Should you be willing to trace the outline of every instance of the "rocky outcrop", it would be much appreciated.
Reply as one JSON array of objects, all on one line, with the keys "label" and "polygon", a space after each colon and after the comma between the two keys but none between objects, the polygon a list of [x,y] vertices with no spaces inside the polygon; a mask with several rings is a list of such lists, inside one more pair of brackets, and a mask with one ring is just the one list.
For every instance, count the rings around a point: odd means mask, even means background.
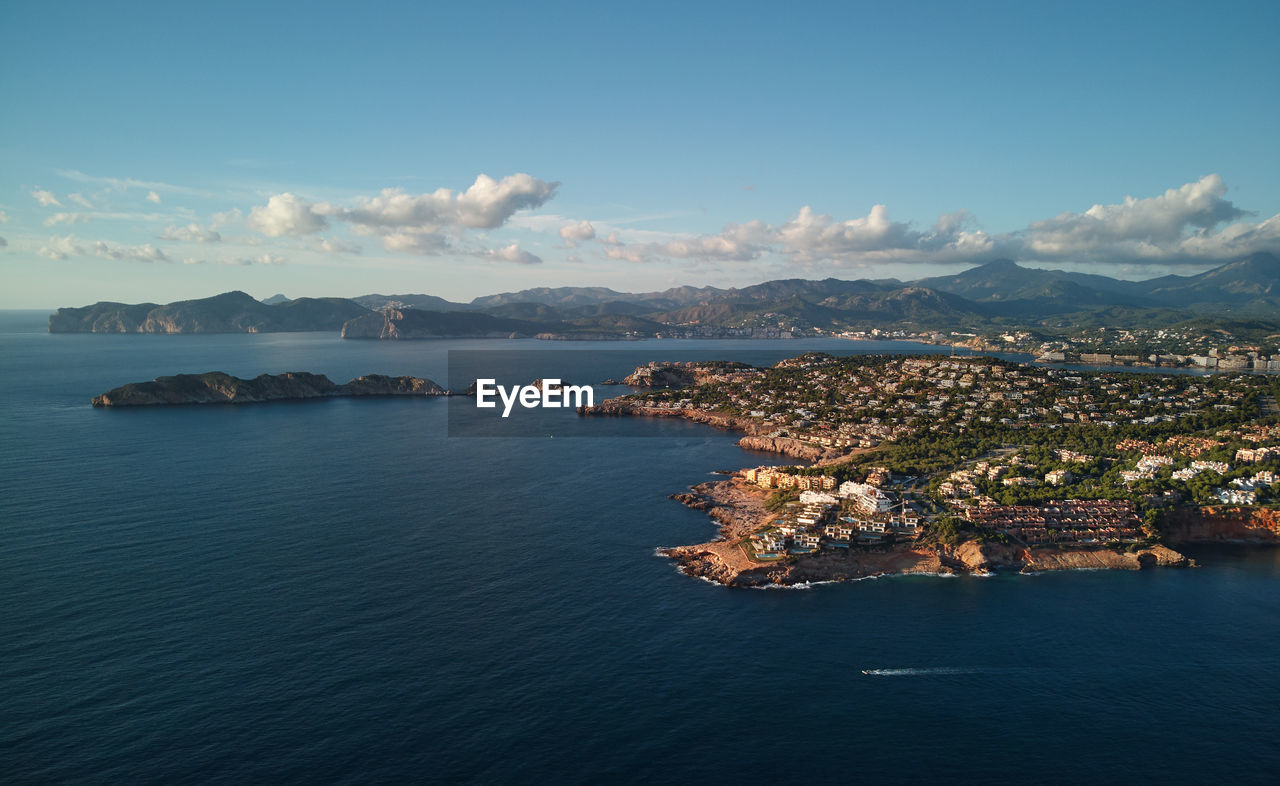
[{"label": "rocky outcrop", "polygon": [[92,399],[93,407],[126,407],[193,404],[232,404],[342,397],[399,396],[434,396],[449,395],[445,390],[431,380],[413,377],[395,377],[372,375],[357,378],[344,385],[337,385],[323,375],[300,372],[290,372],[274,375],[264,374],[252,379],[242,379],[220,372],[161,377],[149,382],[131,383],[111,390]]},{"label": "rocky outcrop", "polygon": [[1035,572],[1061,570],[1116,569],[1136,570],[1154,567],[1187,567],[1193,563],[1180,553],[1162,545],[1153,545],[1131,550],[1117,550],[1101,546],[1036,547],[1031,548],[995,543],[982,543],[970,540],[952,548],[939,546],[939,552],[945,563],[960,572],[986,572],[1000,570],[1017,570],[1023,572]]},{"label": "rocky outcrop", "polygon": [[351,397],[372,396],[433,396],[448,395],[447,391],[429,379],[406,376],[367,375],[356,378],[339,388],[338,395]]},{"label": "rocky outcrop", "polygon": [[712,507],[712,503],[708,499],[701,495],[690,493],[677,493],[668,496],[673,499],[690,508],[696,510],[705,511]]},{"label": "rocky outcrop", "polygon": [[101,302],[82,308],[59,308],[49,319],[49,333],[217,333],[300,332],[338,330],[346,321],[369,311],[353,301],[341,298],[302,298],[271,304],[264,303],[239,290],[207,298],[175,302],[165,305],[149,303],[133,305],[110,302]]},{"label": "rocky outcrop", "polygon": [[737,478],[701,484],[671,497],[693,509],[705,510],[718,526],[718,538],[704,543],[660,549],[658,553],[675,561],[683,573],[733,587],[786,586],[818,582],[843,581],[876,576],[922,574],[943,575],[984,574],[995,571],[1040,572],[1044,571],[1117,569],[1136,570],[1158,567],[1185,567],[1195,564],[1179,552],[1161,545],[1119,550],[1106,547],[1076,546],[1029,548],[1005,544],[967,541],[953,547],[914,543],[823,552],[804,556],[793,556],[777,562],[759,562],[749,557],[742,545],[749,535],[777,516],[764,507],[769,494]]},{"label": "rocky outcrop", "polygon": [[655,362],[638,367],[629,375],[623,379],[623,384],[640,388],[682,388],[705,383],[718,374],[751,368],[746,364],[722,361],[708,362]]},{"label": "rocky outcrop", "polygon": [[793,438],[766,436],[744,436],[737,442],[738,446],[745,449],[771,452],[806,461],[816,461],[826,457],[832,452],[819,446]]},{"label": "rocky outcrop", "polygon": [[696,377],[694,371],[683,364],[652,364],[638,367],[634,372],[623,379],[623,384],[639,388],[681,388],[695,384]]},{"label": "rocky outcrop", "polygon": [[1171,543],[1239,542],[1244,543],[1280,543],[1280,510],[1256,507],[1230,507],[1210,506],[1185,508],[1172,512],[1161,527],[1166,540]]}]

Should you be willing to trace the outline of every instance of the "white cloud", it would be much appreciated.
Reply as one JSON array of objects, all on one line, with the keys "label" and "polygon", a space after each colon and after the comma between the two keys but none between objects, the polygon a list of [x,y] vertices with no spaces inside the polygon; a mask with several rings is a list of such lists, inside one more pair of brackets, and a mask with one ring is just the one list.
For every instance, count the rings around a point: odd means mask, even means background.
[{"label": "white cloud", "polygon": [[113,245],[103,241],[96,241],[88,248],[92,254],[100,257],[118,260],[125,260],[150,263],[155,262],[170,262],[169,258],[159,249],[149,244],[134,246]]},{"label": "white cloud", "polygon": [[786,251],[801,262],[815,259],[837,259],[860,253],[912,248],[919,242],[921,234],[913,230],[908,223],[891,221],[885,205],[874,205],[867,216],[838,222],[829,214],[817,214],[808,206],[804,206],[796,216],[778,229],[777,236]]},{"label": "white cloud", "polygon": [[264,254],[257,257],[235,257],[218,259],[211,261],[204,259],[191,257],[183,259],[183,265],[203,265],[212,264],[222,266],[229,266],[244,267],[258,265],[278,266],[286,264],[286,260],[281,257],[269,254]]},{"label": "white cloud", "polygon": [[51,259],[64,260],[73,255],[80,256],[85,254],[84,249],[78,245],[73,235],[63,237],[51,237],[46,244],[39,249],[37,253],[41,256]]},{"label": "white cloud", "polygon": [[267,205],[254,207],[248,216],[247,223],[249,227],[267,236],[276,237],[291,235],[311,234],[327,228],[328,224],[325,218],[313,211],[315,205],[291,193],[282,193],[270,197]]},{"label": "white cloud", "polygon": [[148,263],[161,262],[166,263],[171,261],[163,251],[149,244],[133,246],[111,244],[105,241],[95,241],[85,246],[74,236],[50,237],[47,243],[38,250],[38,255],[57,260],[64,260],[72,256],[96,256],[104,258]]},{"label": "white cloud", "polygon": [[1256,224],[1237,223],[1214,233],[1214,227],[1248,214],[1223,197],[1227,188],[1220,175],[1211,174],[1158,196],[1141,199],[1128,196],[1119,204],[1096,204],[1083,213],[1064,213],[1052,218],[1033,222],[1024,230],[1007,238],[1020,258],[1048,260],[1123,262],[1170,262],[1211,259],[1279,248],[1273,231],[1275,218]]},{"label": "white cloud", "polygon": [[0,209],[0,224],[8,223],[9,218],[6,212]]},{"label": "white cloud", "polygon": [[49,191],[40,189],[36,189],[30,192],[33,198],[41,207],[61,207],[61,204],[53,193]]},{"label": "white cloud", "polygon": [[500,226],[518,210],[539,207],[552,198],[559,182],[548,183],[524,173],[519,173],[496,180],[484,174],[479,175],[471,187],[456,199],[460,224],[472,228],[495,228]]},{"label": "white cloud", "polygon": [[[466,191],[459,193],[443,188],[416,196],[398,188],[385,189],[376,196],[358,198],[353,206],[311,202],[289,193],[272,196],[267,205],[252,208],[247,221],[250,228],[271,237],[312,234],[328,228],[331,221],[347,223],[355,235],[380,236],[387,251],[437,256],[451,247],[450,238],[471,229],[487,229],[502,226],[516,211],[540,206],[552,197],[558,185],[520,173],[497,180],[481,174]],[[355,247],[331,239],[321,242],[323,250],[347,250]]]},{"label": "white cloud", "polygon": [[235,208],[229,211],[214,213],[211,219],[210,229],[217,229],[232,224],[240,222],[243,218],[243,214],[239,208]]},{"label": "white cloud", "polygon": [[750,261],[758,258],[767,251],[776,234],[774,230],[762,221],[752,221],[745,224],[729,224],[718,234],[676,238],[663,242],[637,243],[628,244],[621,241],[618,231],[613,232],[603,241],[607,247],[605,254],[609,258],[641,263],[653,261],[660,258],[705,261]]},{"label": "white cloud", "polygon": [[539,257],[521,248],[515,243],[499,249],[477,252],[477,256],[487,259],[525,265],[541,264],[543,260]]},{"label": "white cloud", "polygon": [[212,192],[162,182],[138,180],[133,178],[121,178],[92,176],[77,170],[57,170],[56,174],[62,177],[79,182],[101,185],[118,192],[124,192],[133,188],[146,189],[150,192],[164,192],[181,194],[191,196],[209,198],[215,196]]},{"label": "white cloud", "polygon": [[70,225],[78,223],[87,223],[91,217],[83,213],[72,213],[60,212],[46,218],[43,222],[43,226],[50,227],[62,224]]},{"label": "white cloud", "polygon": [[1221,225],[1248,214],[1224,198],[1226,187],[1219,175],[1210,175],[1150,198],[1127,197],[1118,204],[1097,204],[1082,213],[1063,213],[1054,218],[1033,222],[1020,231],[991,235],[979,228],[967,210],[941,215],[930,229],[920,229],[909,222],[892,220],[885,205],[875,205],[867,215],[841,221],[805,206],[793,217],[776,228],[758,221],[728,227],[718,235],[700,235],[640,243],[624,242],[616,230],[601,240],[607,257],[639,262],[661,259],[684,259],[715,262],[752,260],[771,252],[783,253],[795,263],[833,262],[843,264],[878,262],[970,263],[1005,257],[1026,261],[1089,262],[1147,265],[1226,262],[1260,250],[1280,253],[1280,215],[1258,223],[1244,222]]},{"label": "white cloud", "polygon": [[160,194],[151,189],[145,197],[146,201],[156,204],[160,204],[161,200]]},{"label": "white cloud", "polygon": [[94,205],[85,197],[80,193],[72,193],[68,195],[68,199],[88,209],[94,209]]},{"label": "white cloud", "polygon": [[363,249],[359,246],[336,237],[319,238],[315,246],[320,250],[328,253],[351,254],[360,254]]},{"label": "white cloud", "polygon": [[198,243],[215,243],[223,241],[220,233],[210,228],[203,227],[195,223],[184,226],[169,225],[160,236],[160,239],[177,242]]},{"label": "white cloud", "polygon": [[450,247],[446,238],[439,234],[417,234],[410,232],[394,232],[383,237],[383,246],[388,251],[410,253],[429,256],[442,254]]},{"label": "white cloud", "polygon": [[567,247],[571,248],[575,247],[578,243],[590,240],[596,238],[596,232],[590,221],[585,220],[578,222],[565,225],[559,229],[559,234]]},{"label": "white cloud", "polygon": [[348,222],[371,232],[400,230],[415,231],[422,233],[438,231],[450,223],[454,207],[453,193],[447,189],[439,189],[432,193],[413,196],[399,188],[386,188],[377,197],[359,197],[356,208],[347,208],[327,203],[316,205],[314,210],[317,214]]}]

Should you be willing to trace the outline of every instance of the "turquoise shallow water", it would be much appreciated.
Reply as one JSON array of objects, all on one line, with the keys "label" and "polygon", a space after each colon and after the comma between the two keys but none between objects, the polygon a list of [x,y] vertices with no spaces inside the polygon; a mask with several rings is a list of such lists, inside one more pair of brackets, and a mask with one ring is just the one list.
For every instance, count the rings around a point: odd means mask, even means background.
[{"label": "turquoise shallow water", "polygon": [[[121,383],[182,371],[222,370],[243,376],[297,369],[326,373],[340,381],[369,371],[444,377],[448,348],[526,348],[531,342],[344,343],[331,336],[49,336],[40,313],[0,317],[0,771],[11,781],[216,780],[682,782],[848,781],[1157,779],[1265,781],[1280,765],[1280,552],[1202,549],[1200,570],[967,578],[894,578],[787,591],[733,591],[681,576],[653,548],[707,538],[708,519],[665,498],[717,470],[759,463],[723,433],[682,423],[650,423],[662,439],[448,439],[445,401],[326,401],[264,406],[105,411],[89,408],[89,397]],[[689,350],[742,360],[794,355],[799,345],[755,342],[649,342],[626,349]],[[637,424],[600,421],[601,435]]]}]

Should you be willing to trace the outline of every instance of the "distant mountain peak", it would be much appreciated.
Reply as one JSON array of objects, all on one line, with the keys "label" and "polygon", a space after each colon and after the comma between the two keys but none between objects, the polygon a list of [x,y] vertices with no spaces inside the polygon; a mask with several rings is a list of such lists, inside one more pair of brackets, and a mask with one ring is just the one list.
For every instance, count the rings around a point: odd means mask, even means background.
[{"label": "distant mountain peak", "polygon": [[1009,259],[998,259],[986,263],[970,270],[979,270],[993,272],[1024,269],[1013,260]]}]

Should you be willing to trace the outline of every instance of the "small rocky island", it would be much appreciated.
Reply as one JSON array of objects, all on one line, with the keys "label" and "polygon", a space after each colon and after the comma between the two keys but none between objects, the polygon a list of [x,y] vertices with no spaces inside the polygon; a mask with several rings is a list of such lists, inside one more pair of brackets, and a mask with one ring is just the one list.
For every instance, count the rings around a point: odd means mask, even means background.
[{"label": "small rocky island", "polygon": [[157,378],[152,381],[126,384],[94,397],[91,402],[93,407],[123,407],[198,404],[235,404],[345,397],[447,396],[450,392],[428,379],[406,376],[366,375],[339,386],[324,375],[302,372],[288,372],[274,375],[264,374],[252,379],[243,379],[220,372],[209,372],[201,374],[182,374]]}]

